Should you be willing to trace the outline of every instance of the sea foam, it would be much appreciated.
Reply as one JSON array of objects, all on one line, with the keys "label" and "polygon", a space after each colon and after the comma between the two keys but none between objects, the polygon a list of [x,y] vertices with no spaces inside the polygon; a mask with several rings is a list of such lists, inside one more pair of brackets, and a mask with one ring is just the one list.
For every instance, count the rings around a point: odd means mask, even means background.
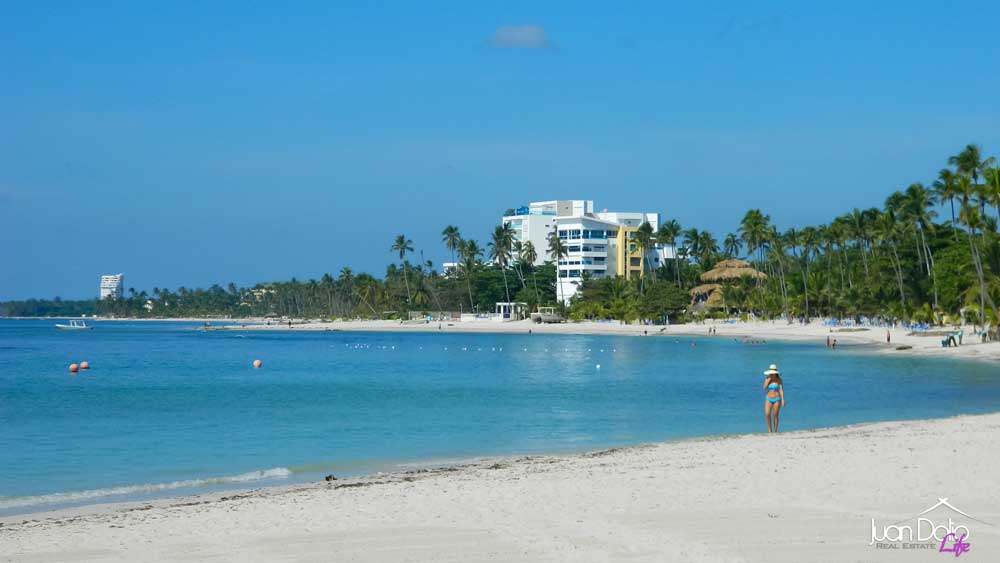
[{"label": "sea foam", "polygon": [[170,490],[230,484],[247,483],[270,479],[284,479],[292,475],[292,471],[284,467],[279,467],[227,476],[203,478],[151,484],[129,485],[81,491],[56,493],[34,496],[16,496],[0,497],[0,510],[51,504],[72,504],[112,497],[156,493]]}]

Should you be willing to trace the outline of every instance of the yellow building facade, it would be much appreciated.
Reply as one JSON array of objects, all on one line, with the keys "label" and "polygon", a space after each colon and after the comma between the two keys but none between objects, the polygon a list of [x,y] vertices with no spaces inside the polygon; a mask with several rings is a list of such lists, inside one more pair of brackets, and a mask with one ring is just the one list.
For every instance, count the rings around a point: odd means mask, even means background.
[{"label": "yellow building facade", "polygon": [[635,242],[635,238],[638,227],[619,226],[617,233],[617,241],[616,272],[617,276],[629,279],[642,275],[645,268],[643,252]]}]

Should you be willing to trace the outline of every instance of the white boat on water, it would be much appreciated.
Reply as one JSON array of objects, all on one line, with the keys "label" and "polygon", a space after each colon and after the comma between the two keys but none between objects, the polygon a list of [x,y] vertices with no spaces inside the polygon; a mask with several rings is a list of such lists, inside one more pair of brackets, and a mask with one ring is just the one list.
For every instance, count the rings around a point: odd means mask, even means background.
[{"label": "white boat on water", "polygon": [[70,320],[69,324],[62,324],[56,323],[56,328],[64,330],[89,330],[94,328],[86,325],[84,321]]}]

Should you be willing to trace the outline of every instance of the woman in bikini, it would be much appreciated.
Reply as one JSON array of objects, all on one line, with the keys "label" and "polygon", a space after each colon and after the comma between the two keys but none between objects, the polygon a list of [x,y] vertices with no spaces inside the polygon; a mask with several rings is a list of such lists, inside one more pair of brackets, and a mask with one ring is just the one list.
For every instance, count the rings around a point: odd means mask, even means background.
[{"label": "woman in bikini", "polygon": [[763,388],[766,394],[765,399],[765,416],[767,423],[769,433],[778,433],[779,413],[781,409],[785,404],[783,388],[783,383],[776,365],[772,364],[764,373],[765,377]]}]

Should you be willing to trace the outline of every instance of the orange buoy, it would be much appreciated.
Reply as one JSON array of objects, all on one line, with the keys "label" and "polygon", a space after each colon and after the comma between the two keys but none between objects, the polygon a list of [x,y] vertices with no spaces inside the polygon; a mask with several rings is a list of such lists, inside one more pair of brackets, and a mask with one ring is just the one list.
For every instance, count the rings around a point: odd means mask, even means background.
[{"label": "orange buoy", "polygon": [[69,365],[69,372],[72,373],[77,373],[79,368],[80,367],[76,364],[74,363]]},{"label": "orange buoy", "polygon": [[82,361],[79,365],[79,369],[83,370],[87,370],[90,368],[89,364],[90,363],[86,361]]},{"label": "orange buoy", "polygon": [[253,367],[255,368],[259,368],[263,365],[262,364],[261,360],[257,359],[256,358],[253,362]]}]

